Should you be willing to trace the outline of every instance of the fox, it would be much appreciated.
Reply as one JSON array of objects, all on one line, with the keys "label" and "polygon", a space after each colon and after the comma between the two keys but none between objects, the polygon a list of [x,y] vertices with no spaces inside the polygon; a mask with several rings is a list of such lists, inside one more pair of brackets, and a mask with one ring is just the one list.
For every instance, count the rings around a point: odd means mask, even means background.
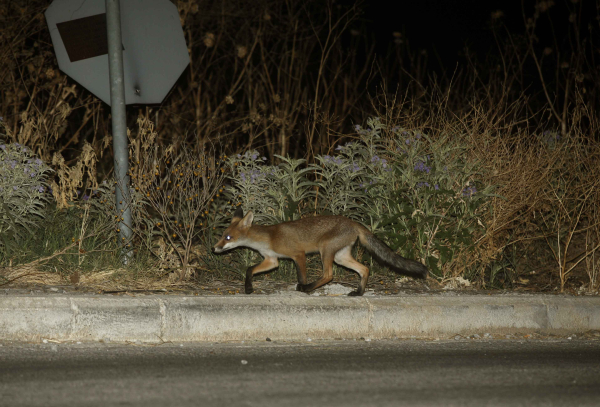
[{"label": "fox", "polygon": [[[362,296],[366,289],[370,269],[353,258],[351,251],[357,240],[382,264],[400,274],[420,279],[426,279],[428,275],[428,268],[419,262],[405,258],[397,254],[393,250],[361,224],[343,216],[315,216],[268,226],[253,225],[254,214],[250,211],[244,216],[242,208],[238,207],[234,213],[230,224],[213,248],[214,253],[221,253],[239,247],[246,247],[257,251],[264,257],[263,261],[247,269],[245,279],[244,292],[250,295],[253,291],[252,280],[254,275],[272,271],[278,267],[280,258],[292,259],[296,263],[298,283],[296,290],[307,293],[333,281],[333,262],[359,273],[360,281],[357,290],[350,293],[349,296]],[[306,254],[320,253],[323,267],[323,276],[312,284],[307,284],[306,261]]]},{"label": "fox", "polygon": [[[213,248],[214,253],[221,253],[239,247],[246,247],[259,252],[264,258],[262,262],[248,268],[246,272],[244,288],[247,295],[253,292],[252,280],[254,275],[272,271],[278,267],[280,258],[291,259],[296,263],[298,283],[296,290],[307,293],[333,281],[333,263],[343,266],[358,273],[360,280],[357,290],[350,292],[349,296],[362,296],[366,289],[370,269],[353,258],[351,251],[357,240],[382,264],[400,274],[420,279],[427,279],[428,268],[419,262],[405,258],[395,253],[389,246],[379,239],[364,226],[344,216],[314,216],[267,226],[253,224],[254,213],[250,211],[244,215],[242,208],[238,207],[234,213],[230,224]],[[313,283],[307,284],[306,254],[320,253],[323,269],[323,276]]]}]

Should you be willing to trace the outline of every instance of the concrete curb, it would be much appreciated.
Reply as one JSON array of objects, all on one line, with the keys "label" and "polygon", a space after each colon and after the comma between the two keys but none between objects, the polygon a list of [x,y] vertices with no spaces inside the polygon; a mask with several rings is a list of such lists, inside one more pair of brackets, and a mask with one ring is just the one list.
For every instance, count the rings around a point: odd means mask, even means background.
[{"label": "concrete curb", "polygon": [[397,297],[375,296],[357,298],[343,297],[317,297],[288,294],[265,296],[194,297],[160,296],[127,297],[105,296],[0,296],[0,340],[21,341],[38,341],[44,339],[64,341],[98,341],[127,342],[262,340],[268,337],[274,340],[289,340],[359,338],[447,338],[455,335],[529,333],[557,335],[600,330],[600,297],[568,297],[543,295],[523,296],[415,296]]}]

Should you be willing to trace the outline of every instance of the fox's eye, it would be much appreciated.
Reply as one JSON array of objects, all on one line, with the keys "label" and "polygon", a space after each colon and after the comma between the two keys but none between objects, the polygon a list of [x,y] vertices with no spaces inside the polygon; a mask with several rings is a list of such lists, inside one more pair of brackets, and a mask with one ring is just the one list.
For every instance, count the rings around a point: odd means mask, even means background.
[{"label": "fox's eye", "polygon": [[231,240],[231,236],[229,235],[228,234],[225,238],[226,242],[227,241]]}]

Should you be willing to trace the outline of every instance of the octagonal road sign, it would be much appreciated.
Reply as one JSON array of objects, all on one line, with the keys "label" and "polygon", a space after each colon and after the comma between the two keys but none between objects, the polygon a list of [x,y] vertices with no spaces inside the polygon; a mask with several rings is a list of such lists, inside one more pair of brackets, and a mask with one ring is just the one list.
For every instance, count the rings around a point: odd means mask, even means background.
[{"label": "octagonal road sign", "polygon": [[[161,103],[188,64],[189,56],[177,8],[168,0],[120,0],[125,96],[126,104],[156,104]],[[110,95],[105,5],[105,0],[54,0],[45,13],[60,70],[72,78],[110,106]]]}]

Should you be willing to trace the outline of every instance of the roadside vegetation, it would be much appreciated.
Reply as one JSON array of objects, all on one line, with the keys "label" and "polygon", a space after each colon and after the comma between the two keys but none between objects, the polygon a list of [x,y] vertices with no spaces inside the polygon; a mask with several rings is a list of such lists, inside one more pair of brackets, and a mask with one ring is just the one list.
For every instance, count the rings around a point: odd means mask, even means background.
[{"label": "roadside vegetation", "polygon": [[[466,284],[479,288],[598,294],[600,287],[600,127],[597,54],[599,22],[582,11],[582,2],[540,2],[525,11],[522,31],[508,32],[500,11],[492,14],[489,21],[496,43],[488,55],[474,55],[465,49],[463,61],[455,71],[432,64],[425,51],[411,48],[410,39],[396,31],[387,54],[379,55],[361,17],[361,5],[342,7],[330,2],[232,1],[209,5],[193,0],[177,1],[190,53],[190,66],[161,107],[129,107],[130,179],[133,239],[119,242],[119,213],[115,213],[113,167],[110,109],[58,70],[43,14],[50,1],[0,3],[0,285],[50,284],[113,290],[195,288],[219,281],[242,286],[244,269],[258,261],[257,254],[243,249],[217,256],[210,249],[238,206],[255,212],[255,222],[269,224],[317,214],[342,214],[364,224],[403,256],[423,261],[430,269],[430,282]],[[296,275],[292,264],[284,261],[279,271],[260,278],[292,283]],[[374,280],[397,278],[394,274],[373,264]],[[561,18],[569,20],[566,36],[551,29]],[[320,274],[320,261],[313,258],[309,271]],[[357,246],[358,257],[371,265],[372,259]],[[350,273],[338,268],[336,278],[347,278]],[[124,253],[132,254],[124,266]]]}]

